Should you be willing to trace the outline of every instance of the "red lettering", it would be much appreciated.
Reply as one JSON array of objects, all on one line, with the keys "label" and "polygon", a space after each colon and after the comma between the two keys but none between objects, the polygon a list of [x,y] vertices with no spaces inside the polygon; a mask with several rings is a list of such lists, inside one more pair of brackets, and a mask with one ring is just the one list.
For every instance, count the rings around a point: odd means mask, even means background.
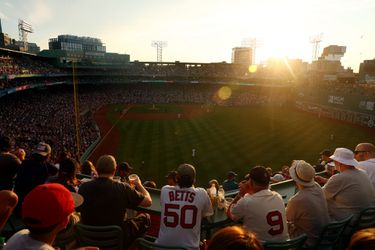
[{"label": "red lettering", "polygon": [[278,211],[272,211],[267,214],[267,223],[273,227],[269,230],[268,231],[269,234],[274,235],[281,234],[283,231],[283,223],[282,214]]},{"label": "red lettering", "polygon": [[170,191],[169,193],[169,197],[170,201],[174,201],[174,195],[173,191]]},{"label": "red lettering", "polygon": [[194,193],[190,193],[188,201],[189,202],[191,203],[195,201],[194,200],[196,194]]}]

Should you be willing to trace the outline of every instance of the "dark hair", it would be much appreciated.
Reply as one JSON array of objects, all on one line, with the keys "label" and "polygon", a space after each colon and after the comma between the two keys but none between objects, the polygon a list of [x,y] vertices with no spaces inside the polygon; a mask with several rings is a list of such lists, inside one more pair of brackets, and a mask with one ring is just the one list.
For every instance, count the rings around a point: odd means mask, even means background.
[{"label": "dark hair", "polygon": [[194,178],[188,175],[185,175],[181,176],[177,175],[177,181],[178,185],[182,188],[187,188],[191,187],[194,183]]},{"label": "dark hair", "polygon": [[86,160],[86,161],[82,163],[80,170],[81,173],[85,175],[91,175],[93,171],[94,172],[96,173],[96,170],[92,162],[88,160]]},{"label": "dark hair", "polygon": [[77,168],[78,164],[77,163],[74,159],[68,158],[61,161],[60,164],[57,180],[56,182],[57,182],[65,186],[67,184],[73,185],[77,185],[78,183],[78,181],[76,177]]},{"label": "dark hair", "polygon": [[208,246],[207,250],[263,250],[263,247],[260,241],[256,238],[255,234],[244,229],[238,226],[232,226],[230,227],[226,227],[216,232],[213,236]]},{"label": "dark hair", "polygon": [[153,181],[145,181],[143,184],[144,187],[155,188],[157,188],[157,186],[155,182]]}]

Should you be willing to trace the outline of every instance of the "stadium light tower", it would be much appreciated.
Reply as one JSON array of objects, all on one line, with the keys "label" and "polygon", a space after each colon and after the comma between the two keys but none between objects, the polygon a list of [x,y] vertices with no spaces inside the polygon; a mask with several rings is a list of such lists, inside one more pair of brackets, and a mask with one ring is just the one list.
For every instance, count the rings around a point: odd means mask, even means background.
[{"label": "stadium light tower", "polygon": [[23,44],[25,51],[28,51],[28,47],[27,38],[28,33],[33,33],[33,30],[31,25],[20,19],[18,21],[19,39],[19,40],[23,42]]},{"label": "stadium light tower", "polygon": [[315,35],[311,37],[310,38],[310,43],[314,44],[313,45],[312,57],[312,61],[314,61],[318,59],[319,49],[319,45],[322,40],[323,36],[323,33],[320,33]]},{"label": "stadium light tower", "polygon": [[157,62],[162,62],[162,52],[163,48],[167,47],[167,41],[152,41],[151,45],[152,47],[156,47],[157,49]]},{"label": "stadium light tower", "polygon": [[262,46],[263,45],[263,41],[259,39],[255,38],[246,38],[242,40],[242,46],[246,47],[250,47],[252,50],[252,63],[255,64],[256,64],[256,49]]}]

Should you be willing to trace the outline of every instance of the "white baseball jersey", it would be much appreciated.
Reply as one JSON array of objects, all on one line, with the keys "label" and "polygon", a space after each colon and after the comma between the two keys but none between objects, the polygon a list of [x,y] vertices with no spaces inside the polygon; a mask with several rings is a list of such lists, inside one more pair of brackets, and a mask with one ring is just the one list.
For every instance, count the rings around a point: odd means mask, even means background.
[{"label": "white baseball jersey", "polygon": [[235,221],[243,220],[243,227],[247,230],[254,232],[257,235],[258,239],[263,241],[270,240],[286,240],[289,238],[287,225],[285,205],[281,196],[277,193],[268,189],[265,189],[251,195],[247,194],[235,204],[231,206],[230,210],[232,217]]},{"label": "white baseball jersey", "polygon": [[202,218],[213,214],[213,211],[209,197],[205,189],[192,187],[188,188],[181,188],[178,186],[172,186],[166,185],[161,190],[161,195],[160,199],[161,207],[161,220],[159,234],[158,238],[155,243],[157,243],[169,246],[182,246],[191,249],[199,249],[201,222]]}]

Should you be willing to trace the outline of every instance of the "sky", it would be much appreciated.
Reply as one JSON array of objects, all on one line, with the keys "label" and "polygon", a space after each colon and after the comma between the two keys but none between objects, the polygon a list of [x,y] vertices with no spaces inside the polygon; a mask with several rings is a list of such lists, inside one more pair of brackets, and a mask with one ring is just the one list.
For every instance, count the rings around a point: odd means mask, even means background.
[{"label": "sky", "polygon": [[259,42],[259,46],[256,50],[256,62],[260,63],[271,57],[286,57],[290,59],[301,59],[311,63],[313,49],[312,38],[322,33],[319,55],[327,45],[347,46],[347,51],[341,61],[345,68],[349,67],[358,72],[359,64],[365,60],[375,59],[375,0],[369,0],[221,0],[52,0],[0,0],[0,15],[3,32],[18,40],[18,18],[32,25],[34,32],[28,35],[28,42],[35,42],[43,49],[48,49],[48,40],[63,34],[100,38],[105,44],[108,52],[113,52],[130,54],[131,61],[157,61],[156,48],[151,46],[152,41],[166,41],[167,45],[163,50],[163,61],[170,62],[231,62],[231,52],[233,47],[240,47],[244,41],[255,37]]}]

